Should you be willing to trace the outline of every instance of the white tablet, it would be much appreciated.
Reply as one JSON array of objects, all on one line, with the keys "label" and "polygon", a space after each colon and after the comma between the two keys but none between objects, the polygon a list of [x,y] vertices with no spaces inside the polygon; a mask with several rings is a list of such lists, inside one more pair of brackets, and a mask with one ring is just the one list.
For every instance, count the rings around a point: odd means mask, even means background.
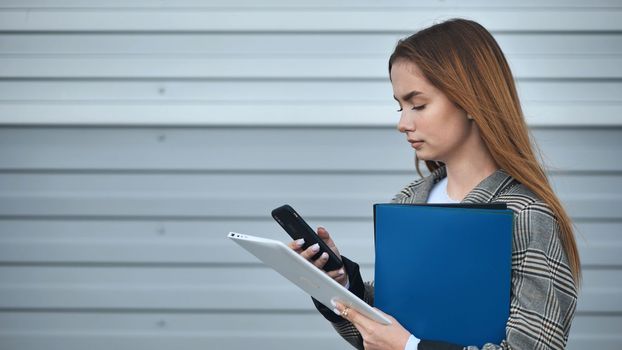
[{"label": "white tablet", "polygon": [[325,305],[332,309],[331,299],[337,301],[382,324],[391,324],[391,321],[330,277],[324,272],[311,263],[280,241],[230,232],[228,237],[258,258],[264,263],[276,271],[310,295]]}]

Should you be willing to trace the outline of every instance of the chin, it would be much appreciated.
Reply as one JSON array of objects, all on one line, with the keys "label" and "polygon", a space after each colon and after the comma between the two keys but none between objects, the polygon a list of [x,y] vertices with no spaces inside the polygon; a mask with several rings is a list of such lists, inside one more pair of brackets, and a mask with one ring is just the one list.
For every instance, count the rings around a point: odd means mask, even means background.
[{"label": "chin", "polygon": [[440,158],[433,155],[431,157],[430,155],[425,153],[426,152],[415,152],[415,154],[419,160],[424,161],[430,161],[443,162],[443,161],[439,159]]},{"label": "chin", "polygon": [[433,160],[432,157],[428,156],[425,152],[417,152],[416,150],[415,154],[419,160],[426,161]]}]

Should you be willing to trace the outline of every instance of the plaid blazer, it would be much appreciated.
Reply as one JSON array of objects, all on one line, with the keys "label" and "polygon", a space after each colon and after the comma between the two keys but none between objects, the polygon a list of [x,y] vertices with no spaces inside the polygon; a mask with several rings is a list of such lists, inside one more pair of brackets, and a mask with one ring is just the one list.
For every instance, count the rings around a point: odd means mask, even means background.
[{"label": "plaid blazer", "polygon": [[[504,202],[514,213],[510,315],[506,325],[506,338],[499,344],[485,344],[482,350],[503,349],[564,349],[566,344],[577,301],[577,291],[571,271],[559,237],[559,225],[549,207],[531,191],[500,169],[482,181],[463,199],[462,203],[477,203]],[[446,176],[446,169],[442,167],[433,172],[428,176],[414,181],[399,192],[393,199],[393,203],[425,203],[432,188],[436,183]],[[317,309],[328,319],[339,334],[357,349],[364,349],[363,340],[357,329],[348,321],[335,314],[328,308],[314,300]],[[363,282],[357,264],[344,257],[343,259],[350,281],[350,290],[372,306],[374,298],[374,281]],[[422,340],[417,349],[458,349],[477,350],[477,347],[466,344],[458,345]],[[494,286],[480,286],[480,288],[494,288]]]}]

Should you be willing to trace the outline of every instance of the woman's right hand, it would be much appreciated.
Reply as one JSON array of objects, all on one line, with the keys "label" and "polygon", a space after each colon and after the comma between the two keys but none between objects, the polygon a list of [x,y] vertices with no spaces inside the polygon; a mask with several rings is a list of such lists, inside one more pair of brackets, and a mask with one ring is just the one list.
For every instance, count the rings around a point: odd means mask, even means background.
[{"label": "woman's right hand", "polygon": [[[305,250],[301,250],[304,243],[303,239],[293,241],[288,244],[289,247],[320,269],[322,269],[328,260],[328,254],[325,252],[315,260],[311,258],[316,255],[319,249],[319,245],[317,243],[309,247]],[[327,230],[320,226],[317,231],[318,235],[335,254],[341,259],[341,256],[335,244],[331,238]],[[343,266],[336,270],[324,272],[329,276],[342,285],[347,286],[348,278],[345,270],[345,266]]]}]

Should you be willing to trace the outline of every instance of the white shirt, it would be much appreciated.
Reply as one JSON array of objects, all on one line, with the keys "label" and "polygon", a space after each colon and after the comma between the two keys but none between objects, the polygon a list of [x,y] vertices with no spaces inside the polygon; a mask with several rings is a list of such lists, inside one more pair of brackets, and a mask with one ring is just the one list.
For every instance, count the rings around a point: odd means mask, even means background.
[{"label": "white shirt", "polygon": [[[436,184],[435,184],[430,193],[428,198],[427,203],[459,203],[459,201],[453,199],[448,196],[447,191],[447,177],[445,177]],[[420,340],[411,334],[406,345],[405,346],[404,350],[417,350],[418,344]]]},{"label": "white shirt", "polygon": [[459,201],[453,199],[448,196],[447,191],[447,184],[448,180],[446,176],[436,184],[435,184],[430,193],[428,198],[427,203],[459,203]]}]

